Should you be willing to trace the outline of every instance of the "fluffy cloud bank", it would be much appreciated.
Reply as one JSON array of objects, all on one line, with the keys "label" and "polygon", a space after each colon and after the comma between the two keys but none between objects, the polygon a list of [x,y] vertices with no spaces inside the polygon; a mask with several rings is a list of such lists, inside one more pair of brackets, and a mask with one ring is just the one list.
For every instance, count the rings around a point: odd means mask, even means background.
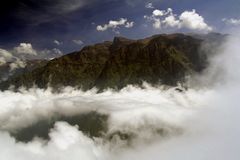
[{"label": "fluffy cloud bank", "polygon": [[25,55],[36,56],[37,54],[36,50],[34,48],[33,50],[32,44],[28,43],[20,43],[19,46],[15,47],[13,51],[16,56],[21,55]]},{"label": "fluffy cloud bank", "polygon": [[184,11],[179,17],[180,23],[180,27],[183,27],[188,28],[194,30],[203,30],[210,31],[213,29],[210,27],[205,23],[204,18],[197,13],[195,12],[197,11],[193,10],[191,11]]},{"label": "fluffy cloud bank", "polygon": [[[101,160],[115,159],[115,153],[121,153],[121,151],[140,144],[144,145],[150,143],[155,140],[164,141],[173,136],[179,136],[182,132],[184,121],[193,115],[193,109],[196,105],[189,105],[188,101],[192,99],[189,93],[182,94],[172,89],[165,92],[158,88],[153,88],[148,86],[148,89],[143,89],[132,87],[128,87],[118,93],[110,90],[98,95],[95,91],[84,92],[77,90],[66,89],[63,93],[53,93],[49,90],[34,89],[29,91],[22,91],[22,93],[14,93],[10,91],[4,92],[0,92],[0,99],[3,105],[0,109],[0,149],[5,154],[0,154],[0,159],[8,157],[9,160],[20,159],[28,160],[34,158],[40,160],[52,160],[57,158],[61,160],[82,158],[88,160],[103,159]],[[62,115],[71,117],[75,115],[79,116],[90,111],[97,111],[98,113],[110,115],[107,121],[107,132],[101,137],[89,138],[88,134],[84,134],[81,128],[62,121],[56,121],[55,125],[47,132],[49,136],[49,140],[44,140],[36,138],[27,143],[19,142],[15,142],[13,137],[10,137],[8,132],[13,131],[19,131],[23,128],[31,126],[44,119],[49,120],[49,118]],[[94,124],[90,124],[89,128],[95,127],[97,128],[100,122]],[[122,138],[117,134],[122,133]],[[126,137],[132,139],[124,139],[124,135]],[[19,154],[11,154],[16,151]],[[186,100],[185,96],[191,99]],[[201,101],[194,104],[203,103]],[[193,90],[192,94],[196,94]]]},{"label": "fluffy cloud bank", "polygon": [[20,43],[19,46],[14,47],[12,50],[8,50],[2,49],[0,47],[0,81],[8,79],[9,77],[19,70],[20,70],[26,67],[27,63],[28,60],[51,59],[64,55],[63,54],[60,49],[55,48],[51,49],[52,50],[46,49],[38,51],[34,49],[31,43]]},{"label": "fluffy cloud bank", "polygon": [[63,54],[60,50],[56,48],[50,49],[46,49],[38,51],[34,49],[31,43],[20,43],[19,46],[14,47],[12,50],[8,50],[2,49],[0,47],[0,65],[2,65],[8,62],[11,62],[17,60],[35,59],[50,59],[52,58],[61,56]]},{"label": "fluffy cloud bank", "polygon": [[[4,64],[9,63],[9,67],[10,71],[9,69],[10,72],[13,71],[18,68],[24,68],[26,65],[24,61],[19,58],[20,57],[15,56],[15,54],[3,49],[0,49],[0,67],[6,65]],[[1,75],[2,74],[3,74],[0,69],[0,80],[0,82],[3,78],[4,79],[8,76],[6,75]],[[17,52],[18,56],[20,56],[22,55],[18,55],[20,54],[18,53]]]},{"label": "fluffy cloud bank", "polygon": [[182,12],[179,16],[173,13],[173,10],[170,8],[166,9],[168,10],[159,10],[157,9],[153,11],[151,16],[145,15],[144,18],[148,20],[153,22],[153,27],[156,29],[160,29],[169,27],[174,28],[174,27],[179,29],[184,28],[192,30],[201,31],[211,31],[212,29],[212,27],[208,26],[205,21],[204,18],[197,13],[196,10]]},{"label": "fluffy cloud bank", "polygon": [[1,153],[0,158],[3,159],[7,158],[9,160],[16,160],[14,159],[25,160],[35,159],[38,160],[54,160],[56,159],[61,160],[65,160],[69,159],[74,160],[79,160],[79,158],[86,160],[94,160],[98,159],[100,160],[104,160],[107,158],[103,154],[102,150],[97,146],[94,143],[91,139],[87,137],[80,131],[79,131],[77,126],[72,126],[64,122],[57,122],[54,127],[49,133],[50,139],[47,143],[38,139],[35,140],[27,144],[21,143],[15,143],[14,139],[4,132],[0,132],[0,143]]},{"label": "fluffy cloud bank", "polygon": [[[239,147],[240,143],[238,140],[240,132],[239,121],[239,113],[240,71],[235,69],[238,67],[240,59],[239,52],[239,38],[235,37],[219,48],[219,53],[212,57],[210,67],[203,75],[204,79],[215,80],[213,86],[195,89],[191,88],[180,93],[173,88],[166,90],[156,87],[146,86],[145,89],[130,86],[118,92],[107,90],[102,93],[96,93],[93,89],[92,91],[84,92],[67,88],[61,93],[55,93],[50,90],[32,89],[28,91],[24,90],[17,93],[10,91],[0,92],[0,99],[1,103],[0,112],[0,159],[18,160],[53,160],[57,159],[62,160],[76,160],[80,158],[86,160],[127,160],[131,159],[146,160],[159,160],[159,157],[165,160],[184,160],[188,159],[203,160],[210,160],[214,159],[223,160],[239,160]],[[8,133],[13,130],[18,131],[44,119],[48,120],[56,114],[68,116],[77,115],[90,111],[96,111],[96,112],[109,115],[107,122],[108,130],[104,135],[110,135],[106,140],[101,137],[89,138],[88,134],[84,134],[79,126],[71,125],[66,122],[60,121],[56,121],[52,128],[48,131],[49,139],[47,140],[36,138],[27,143],[21,142],[16,142],[14,137]],[[211,72],[220,75],[220,79],[211,79]],[[126,138],[133,137],[133,141],[123,141]],[[120,135],[114,135],[111,133],[122,133],[123,140]],[[173,128],[180,128],[180,134]],[[99,123],[94,123],[88,127],[92,127]],[[166,134],[171,136],[161,136]]]},{"label": "fluffy cloud bank", "polygon": [[2,49],[0,49],[0,66],[11,60],[12,60],[13,56],[11,53],[6,50]]},{"label": "fluffy cloud bank", "polygon": [[129,21],[125,18],[121,18],[118,20],[111,20],[107,23],[109,24],[99,25],[96,27],[97,32],[98,31],[105,31],[109,29],[111,29],[115,32],[119,32],[115,29],[119,29],[119,27],[132,28],[134,26],[134,22],[130,21]]},{"label": "fluffy cloud bank", "polygon": [[[18,57],[14,55],[16,54],[14,54],[9,52],[9,51],[2,49],[0,49],[0,66],[2,66],[9,62],[10,70],[11,71],[12,71],[17,68],[24,68],[25,66],[25,62]],[[18,52],[17,54],[19,54]]]}]

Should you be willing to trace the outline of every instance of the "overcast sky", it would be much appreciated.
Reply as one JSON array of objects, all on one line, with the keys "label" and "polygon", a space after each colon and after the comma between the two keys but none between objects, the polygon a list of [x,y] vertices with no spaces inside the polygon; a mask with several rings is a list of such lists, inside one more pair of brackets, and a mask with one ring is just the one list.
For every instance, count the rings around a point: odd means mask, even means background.
[{"label": "overcast sky", "polygon": [[47,52],[55,50],[67,53],[77,50],[86,45],[113,39],[114,36],[122,36],[130,38],[142,38],[150,36],[154,34],[178,32],[199,32],[203,33],[210,32],[218,32],[225,33],[227,29],[240,25],[240,0],[66,0],[20,0],[16,1],[12,0],[0,1],[0,48],[6,50],[11,50],[15,47],[21,47],[21,43],[33,49],[37,52]]}]

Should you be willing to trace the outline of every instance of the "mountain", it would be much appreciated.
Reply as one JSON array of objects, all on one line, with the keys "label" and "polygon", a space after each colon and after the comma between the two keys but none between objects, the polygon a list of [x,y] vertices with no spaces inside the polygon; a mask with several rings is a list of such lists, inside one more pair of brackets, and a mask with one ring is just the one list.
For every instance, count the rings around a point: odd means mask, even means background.
[{"label": "mountain", "polygon": [[[17,88],[23,86],[28,88],[34,86],[34,85],[41,88],[53,87],[54,89],[58,89],[64,86],[71,86],[80,88],[86,90],[96,87],[101,90],[107,88],[121,89],[127,85],[132,84],[141,85],[143,81],[147,82],[154,85],[159,84],[174,86],[178,83],[184,82],[186,76],[194,73],[201,72],[207,65],[207,53],[202,50],[202,45],[206,39],[182,34],[162,34],[139,40],[132,40],[121,37],[115,37],[112,42],[108,41],[94,45],[84,47],[81,51],[71,53],[67,55],[52,60],[48,62],[43,66],[9,79],[9,80],[1,83],[0,87],[3,91],[13,84]],[[216,36],[215,39],[219,39],[223,37],[222,35]],[[212,39],[214,36],[210,35]]]}]

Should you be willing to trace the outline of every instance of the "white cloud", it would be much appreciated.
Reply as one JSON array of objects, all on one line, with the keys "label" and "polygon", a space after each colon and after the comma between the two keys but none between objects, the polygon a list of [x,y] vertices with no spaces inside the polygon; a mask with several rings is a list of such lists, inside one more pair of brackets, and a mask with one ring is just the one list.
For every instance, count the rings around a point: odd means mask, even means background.
[{"label": "white cloud", "polygon": [[35,50],[32,45],[33,44],[27,43],[20,43],[20,45],[16,47],[13,48],[13,50],[9,51],[2,49],[0,49],[0,64],[3,64],[7,62],[14,62],[16,61],[17,63],[12,65],[14,69],[15,68],[17,68],[13,66],[24,66],[20,63],[21,62],[16,60],[36,59],[51,59],[57,57],[64,55],[63,54],[61,50],[57,48],[40,50]]},{"label": "white cloud", "polygon": [[155,17],[156,16],[150,16],[144,15],[144,18],[150,21],[153,21],[153,27],[156,29],[161,29],[161,20],[160,19]]},{"label": "white cloud", "polygon": [[126,23],[125,27],[128,28],[132,28],[134,26],[134,22],[126,22]]},{"label": "white cloud", "polygon": [[103,26],[99,25],[97,26],[97,30],[100,31],[104,31],[110,28],[114,28],[113,29],[118,27],[119,26],[125,25],[125,24],[127,21],[127,19],[123,18],[119,19],[121,20],[116,21],[110,20],[108,24],[104,24]]},{"label": "white cloud", "polygon": [[56,122],[54,129],[50,132],[49,137],[50,135],[51,140],[49,144],[50,145],[52,145],[61,150],[65,150],[77,144],[77,143],[84,144],[84,143],[88,144],[92,144],[92,141],[88,138],[83,135],[82,132],[79,132],[78,127],[79,126],[72,126],[65,122],[58,122],[57,124]]},{"label": "white cloud", "polygon": [[0,48],[0,56],[3,57],[8,58],[12,58],[12,54],[8,51]]},{"label": "white cloud", "polygon": [[163,21],[164,24],[168,27],[178,27],[180,23],[180,21],[176,19],[177,18],[173,15],[170,15],[166,17]]},{"label": "white cloud", "polygon": [[31,142],[27,143],[19,143],[15,142],[13,138],[8,134],[0,131],[0,144],[1,152],[0,159],[4,159],[13,160],[17,159],[22,160],[30,160],[34,159],[41,160],[54,160],[56,159],[61,160],[65,160],[69,159],[74,160],[79,160],[79,158],[85,160],[103,160],[107,159],[103,154],[103,152],[100,147],[97,146],[92,139],[86,136],[80,131],[79,131],[77,126],[72,126],[65,122],[57,122],[54,126],[54,128],[50,131],[49,135],[50,139],[47,143],[39,139],[36,139]]},{"label": "white cloud", "polygon": [[14,62],[10,63],[10,72],[15,70],[19,68],[25,68],[26,64],[26,62],[22,60],[18,59],[17,58]]},{"label": "white cloud", "polygon": [[9,61],[13,58],[13,55],[8,51],[0,48],[0,65],[2,65]]},{"label": "white cloud", "polygon": [[9,62],[10,72],[18,68],[24,68],[26,64],[25,63],[25,62],[21,60],[17,57],[13,55],[13,54],[6,50],[2,49],[0,49],[0,66],[5,64]]},{"label": "white cloud", "polygon": [[153,16],[159,17],[157,16],[163,16],[164,15],[164,11],[156,9],[156,10],[153,11]]},{"label": "white cloud", "polygon": [[11,50],[0,49],[0,67],[4,66],[3,67],[5,68],[0,69],[0,81],[5,80],[6,80],[15,73],[18,69],[25,68],[28,60],[39,59],[51,59],[62,56],[63,55],[62,51],[56,48],[51,49],[47,49],[36,51],[32,46],[30,43],[21,43],[19,46],[15,47]]},{"label": "white cloud", "polygon": [[195,12],[197,11],[193,10],[191,11],[184,11],[179,17],[180,22],[180,26],[181,28],[183,27],[194,30],[203,30],[210,31],[213,29],[207,25],[204,20],[204,18],[197,13]]},{"label": "white cloud", "polygon": [[73,40],[73,44],[74,43],[78,45],[83,45],[84,44],[82,40]]},{"label": "white cloud", "polygon": [[[28,43],[20,43],[20,45],[16,47],[14,47],[13,52],[12,50],[14,56],[19,59],[23,59],[21,60],[28,59],[50,59],[58,57],[63,55],[62,51],[57,48],[50,49],[38,50],[38,51],[33,48],[32,44]],[[56,45],[59,42],[60,45],[61,43],[62,42],[56,41]]]},{"label": "white cloud", "polygon": [[105,31],[109,29],[113,29],[113,31],[117,31],[114,29],[120,28],[118,27],[122,26],[126,28],[132,28],[134,24],[134,22],[131,22],[129,21],[125,18],[121,18],[118,20],[110,20],[108,24],[100,25],[99,25],[96,27],[97,31]]},{"label": "white cloud", "polygon": [[153,27],[159,29],[161,28],[161,23],[160,19],[154,19]]},{"label": "white cloud", "polygon": [[[0,111],[0,159],[15,160],[30,160],[34,159],[39,160],[79,160],[79,158],[85,160],[124,160],[128,159],[149,160],[158,160],[160,156],[163,160],[184,160],[188,159],[201,160],[210,160],[214,159],[221,160],[239,160],[239,132],[240,134],[239,117],[240,71],[235,69],[239,66],[240,59],[239,54],[240,47],[239,44],[239,38],[233,41],[229,41],[224,47],[220,47],[220,52],[211,61],[210,68],[207,69],[210,74],[213,70],[215,76],[218,72],[224,79],[218,79],[211,88],[206,87],[195,90],[190,88],[185,91],[180,93],[174,89],[164,89],[152,87],[141,88],[127,87],[119,92],[108,90],[102,93],[97,93],[93,91],[84,92],[79,90],[73,90],[69,89],[59,93],[38,89],[32,89],[28,91],[23,90],[19,93],[8,91],[4,92],[0,92],[0,100],[1,104]],[[133,142],[121,148],[116,148],[123,143],[120,137],[113,137],[113,143],[109,145],[109,138],[101,142],[101,138],[91,138],[79,131],[77,126],[72,126],[65,122],[56,122],[53,128],[49,133],[49,140],[45,141],[38,139],[34,139],[28,143],[18,142],[7,133],[10,129],[14,129],[18,130],[35,123],[39,120],[48,119],[55,114],[68,115],[77,115],[91,110],[109,114],[108,125],[108,129],[110,133],[116,133],[119,129],[123,133],[130,133],[130,137],[136,138]],[[156,136],[152,133],[157,128],[156,132],[165,134],[164,130],[170,130],[170,137],[165,138],[160,135]],[[173,126],[181,129],[181,134],[176,134],[176,130],[171,130]],[[203,74],[204,79],[211,79],[208,74]]]},{"label": "white cloud", "polygon": [[[160,10],[156,9],[153,11],[151,16],[149,16],[145,15],[144,18],[150,21],[153,21],[153,27],[156,29],[161,29],[162,27],[162,22],[161,17],[165,16],[169,14],[170,15],[174,15],[172,14],[172,10],[173,9],[169,8],[165,11],[166,10]],[[168,21],[167,19],[166,23]]]},{"label": "white cloud", "polygon": [[52,49],[52,52],[56,55],[62,55],[63,54],[61,50],[57,48],[53,48],[55,49]]},{"label": "white cloud", "polygon": [[14,52],[17,56],[19,54],[32,55],[36,56],[37,54],[36,50],[33,49],[32,44],[28,43],[20,43],[19,46],[18,46],[14,48]]},{"label": "white cloud", "polygon": [[160,10],[156,9],[153,11],[151,16],[149,16],[145,15],[144,18],[148,20],[153,22],[153,27],[157,29],[165,28],[169,27],[174,28],[179,28],[177,29],[184,28],[193,30],[204,31],[210,31],[213,29],[209,26],[208,26],[204,20],[204,18],[197,13],[196,12],[195,10],[189,11],[185,11],[179,15],[173,14],[173,10],[170,8],[166,9],[168,10]]},{"label": "white cloud", "polygon": [[57,48],[52,48],[54,49],[45,49],[41,51],[39,51],[38,58],[43,59],[51,59],[62,56],[63,54],[61,50]]},{"label": "white cloud", "polygon": [[4,57],[0,57],[0,66],[6,63],[6,61]]},{"label": "white cloud", "polygon": [[154,8],[153,3],[150,2],[145,5],[145,7],[149,9],[153,9]]},{"label": "white cloud", "polygon": [[57,40],[54,40],[53,43],[57,45],[61,45],[63,43]]},{"label": "white cloud", "polygon": [[[9,76],[11,76],[14,71],[19,68],[24,68],[26,65],[24,61],[25,60],[22,60],[15,56],[10,52],[4,49],[1,49],[0,47],[0,83],[3,80],[7,80]],[[1,66],[4,66],[2,70]]]},{"label": "white cloud", "polygon": [[236,25],[240,25],[240,19],[230,18],[231,19],[223,18],[222,20],[225,24]]},{"label": "white cloud", "polygon": [[96,29],[98,30],[96,31],[106,31],[108,28],[109,27],[105,24],[104,26],[98,25]]}]

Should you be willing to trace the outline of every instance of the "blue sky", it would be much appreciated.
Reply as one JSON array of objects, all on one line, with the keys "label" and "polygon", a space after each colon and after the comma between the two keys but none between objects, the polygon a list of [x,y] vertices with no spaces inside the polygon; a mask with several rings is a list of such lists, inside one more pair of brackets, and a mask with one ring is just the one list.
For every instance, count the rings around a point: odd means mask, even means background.
[{"label": "blue sky", "polygon": [[[36,51],[58,49],[64,53],[68,53],[79,49],[86,45],[113,39],[114,36],[122,36],[130,38],[142,38],[150,36],[154,34],[178,32],[204,32],[209,31],[225,33],[230,28],[240,25],[240,0],[100,0],[71,0],[67,1],[61,0],[21,0],[17,1],[9,0],[9,2],[0,2],[0,18],[1,22],[0,29],[0,48],[10,50],[22,43],[29,43]],[[188,11],[192,13],[195,8],[195,13],[204,19],[204,23],[211,28],[211,30],[203,29],[198,29],[190,27],[179,18],[181,14]],[[161,17],[156,17],[152,14],[154,10],[165,11],[169,8],[171,8],[177,23],[178,19],[180,23],[170,28],[164,20],[168,15]],[[100,26],[108,25],[111,20],[118,24],[121,18],[127,19],[124,25],[111,26],[107,29],[103,31],[98,31],[96,26]],[[153,26],[157,19],[160,19],[161,27],[157,28]],[[128,23],[133,23],[133,26],[126,27]]]}]

